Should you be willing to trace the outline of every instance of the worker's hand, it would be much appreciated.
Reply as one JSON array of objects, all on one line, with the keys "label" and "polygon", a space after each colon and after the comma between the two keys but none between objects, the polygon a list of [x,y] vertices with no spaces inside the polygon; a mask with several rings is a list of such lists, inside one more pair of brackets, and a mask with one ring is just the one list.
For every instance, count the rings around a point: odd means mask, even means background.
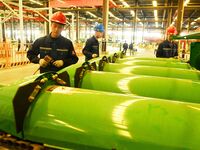
[{"label": "worker's hand", "polygon": [[40,59],[39,61],[39,65],[44,68],[48,65],[48,62],[43,59]]},{"label": "worker's hand", "polygon": [[92,58],[96,58],[97,56],[97,54],[92,54]]},{"label": "worker's hand", "polygon": [[53,62],[53,65],[57,67],[58,68],[62,67],[64,64],[63,60],[57,60]]}]

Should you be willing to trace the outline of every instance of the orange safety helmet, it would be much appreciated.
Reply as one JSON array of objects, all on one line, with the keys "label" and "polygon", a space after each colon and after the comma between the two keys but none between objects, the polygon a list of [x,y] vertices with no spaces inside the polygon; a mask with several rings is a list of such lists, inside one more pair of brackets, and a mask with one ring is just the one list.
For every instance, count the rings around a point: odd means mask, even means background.
[{"label": "orange safety helmet", "polygon": [[54,22],[65,25],[66,23],[66,17],[65,16],[62,12],[58,11],[59,12],[54,13],[51,18],[51,21]]},{"label": "orange safety helmet", "polygon": [[167,35],[176,35],[177,33],[176,27],[174,26],[169,26],[166,31]]}]

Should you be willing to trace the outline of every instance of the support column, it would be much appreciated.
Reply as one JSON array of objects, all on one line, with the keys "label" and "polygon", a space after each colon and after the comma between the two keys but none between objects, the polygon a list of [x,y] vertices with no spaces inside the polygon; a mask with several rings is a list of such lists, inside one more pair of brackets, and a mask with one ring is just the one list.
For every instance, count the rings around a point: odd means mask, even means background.
[{"label": "support column", "polygon": [[107,49],[107,45],[106,44],[108,40],[106,39],[108,39],[107,35],[108,25],[108,20],[109,6],[109,0],[103,0],[103,23],[105,30],[102,42],[102,52],[104,52],[105,53]]},{"label": "support column", "polygon": [[11,40],[14,40],[14,28],[13,21],[15,20],[11,19],[10,24],[11,22]]},{"label": "support column", "polygon": [[20,27],[20,41],[21,39],[20,49],[23,49],[24,47],[24,42],[25,44],[24,40],[25,42],[24,37],[24,30],[23,25],[24,27],[23,16],[23,7],[22,0],[19,0],[19,13]]},{"label": "support column", "polygon": [[77,11],[76,14],[76,43],[80,42],[79,41],[80,32],[79,29],[79,11]]},{"label": "support column", "polygon": [[179,35],[182,29],[182,25],[184,10],[184,0],[178,0],[178,12],[177,16],[176,27],[178,34]]},{"label": "support column", "polygon": [[74,43],[75,39],[75,32],[74,25],[75,27],[74,18],[74,14],[73,13],[71,14],[72,16],[71,29],[71,39]]},{"label": "support column", "polygon": [[145,22],[143,22],[142,35],[142,42],[144,42],[144,34],[145,26]]},{"label": "support column", "polygon": [[4,41],[3,40],[3,34],[2,27],[3,29],[2,23],[3,25],[2,20],[2,18],[0,18],[0,42]]}]

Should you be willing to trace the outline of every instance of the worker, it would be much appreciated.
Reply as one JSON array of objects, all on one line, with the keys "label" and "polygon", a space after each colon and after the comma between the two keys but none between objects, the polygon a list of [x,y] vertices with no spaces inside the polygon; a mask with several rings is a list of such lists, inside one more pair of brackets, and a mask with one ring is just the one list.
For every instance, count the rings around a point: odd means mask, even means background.
[{"label": "worker", "polygon": [[160,43],[156,52],[156,57],[161,57],[165,58],[176,57],[178,56],[178,48],[177,44],[173,41],[172,42],[172,37],[174,34],[175,36],[177,32],[175,27],[173,26],[169,26],[171,27],[168,27],[166,31],[167,37],[167,39],[161,43]]},{"label": "worker", "polygon": [[123,52],[126,56],[126,53],[128,48],[128,44],[125,40],[125,43],[123,43]]},{"label": "worker", "polygon": [[62,12],[58,11],[59,12],[54,13],[51,18],[51,32],[50,34],[40,38],[35,41],[30,48],[27,53],[27,56],[29,60],[33,63],[39,63],[40,67],[40,73],[51,71],[57,71],[63,68],[76,63],[78,60],[78,58],[76,54],[74,49],[73,44],[70,40],[62,36],[61,33],[64,29],[64,27],[66,23],[66,18],[64,14]]},{"label": "worker", "polygon": [[94,28],[95,33],[92,37],[87,40],[85,46],[82,51],[82,52],[85,56],[85,61],[87,61],[93,58],[99,57],[99,44],[98,39],[102,38],[104,30],[104,28],[103,24],[99,24],[101,23],[97,24],[96,24]]}]

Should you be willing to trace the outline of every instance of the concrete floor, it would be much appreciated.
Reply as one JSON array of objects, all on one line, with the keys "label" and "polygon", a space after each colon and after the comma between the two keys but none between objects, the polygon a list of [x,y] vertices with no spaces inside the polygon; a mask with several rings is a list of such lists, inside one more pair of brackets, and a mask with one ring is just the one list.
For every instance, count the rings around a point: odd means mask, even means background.
[{"label": "concrete floor", "polygon": [[[26,65],[14,67],[7,69],[1,69],[0,72],[0,84],[9,84],[21,79],[23,79],[25,77],[33,75],[33,74],[37,69],[40,66],[37,64],[28,64]],[[38,72],[39,74],[39,71]]]}]

